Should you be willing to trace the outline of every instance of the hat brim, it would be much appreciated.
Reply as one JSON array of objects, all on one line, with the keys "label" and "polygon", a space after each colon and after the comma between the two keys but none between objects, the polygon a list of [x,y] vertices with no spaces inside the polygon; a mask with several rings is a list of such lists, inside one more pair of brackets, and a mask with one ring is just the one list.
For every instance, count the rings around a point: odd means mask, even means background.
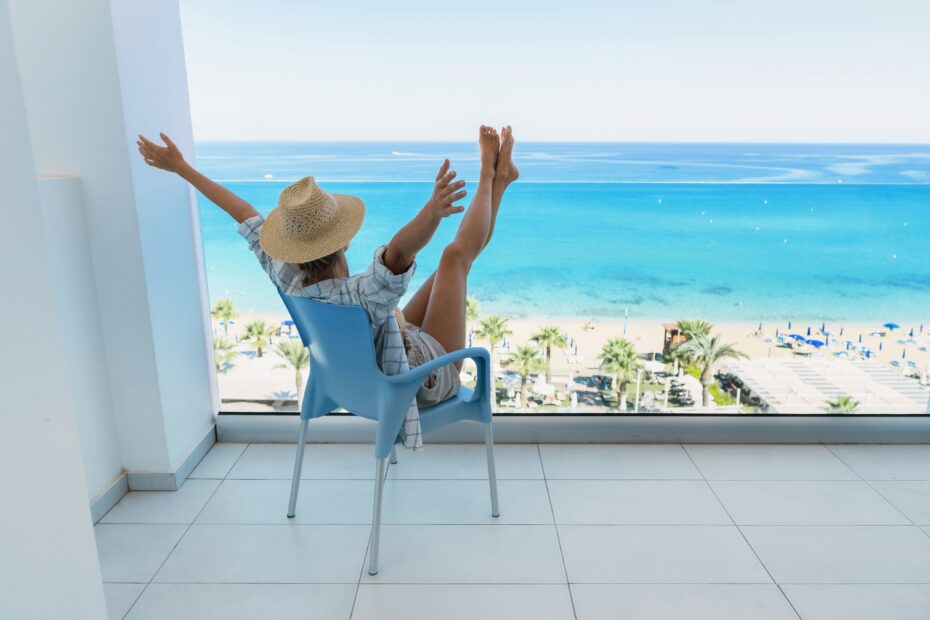
[{"label": "hat brim", "polygon": [[274,259],[289,263],[305,263],[327,256],[345,247],[357,233],[364,221],[365,209],[363,201],[352,195],[331,194],[338,206],[337,212],[328,229],[320,233],[316,239],[305,241],[295,241],[286,237],[281,224],[279,207],[272,210],[264,222],[260,232],[259,243],[262,249]]}]

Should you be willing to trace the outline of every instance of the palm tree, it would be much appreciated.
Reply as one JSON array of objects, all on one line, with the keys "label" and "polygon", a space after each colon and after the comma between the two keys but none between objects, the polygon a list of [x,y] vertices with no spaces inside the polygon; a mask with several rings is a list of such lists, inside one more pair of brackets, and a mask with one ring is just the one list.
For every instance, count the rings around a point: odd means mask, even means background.
[{"label": "palm tree", "polygon": [[601,361],[600,368],[614,376],[614,388],[618,402],[622,400],[621,395],[625,394],[627,383],[636,377],[638,365],[638,357],[632,342],[622,337],[610,339],[603,347],[600,355]]},{"label": "palm tree", "polygon": [[252,343],[256,350],[258,358],[261,358],[263,354],[263,348],[273,335],[277,334],[277,327],[269,325],[263,320],[257,320],[245,325],[243,340]]},{"label": "palm tree", "polygon": [[466,322],[471,323],[475,321],[479,318],[480,311],[479,310],[479,302],[475,299],[471,297],[467,297],[466,302]]},{"label": "palm tree", "polygon": [[513,354],[510,359],[509,366],[520,375],[521,381],[521,402],[525,408],[528,404],[528,381],[530,374],[544,368],[544,361],[540,356],[540,352],[536,347],[528,346],[520,346]]},{"label": "palm tree", "polygon": [[735,349],[733,344],[722,344],[720,334],[711,337],[707,334],[693,333],[687,340],[676,345],[673,350],[675,354],[683,356],[699,366],[701,370],[700,380],[702,385],[702,402],[705,407],[710,406],[710,386],[713,381],[715,365],[721,360],[729,358],[736,359],[749,357],[743,353]]},{"label": "palm tree", "polygon": [[239,313],[235,309],[234,303],[229,299],[224,298],[217,301],[211,311],[211,316],[220,320],[223,322],[224,330],[224,334],[228,334],[228,327],[229,321],[238,317]]},{"label": "palm tree", "polygon": [[684,319],[677,322],[678,330],[683,334],[688,337],[699,335],[709,336],[713,328],[713,325],[707,321],[699,319]]},{"label": "palm tree", "polygon": [[848,395],[843,395],[832,401],[826,401],[826,407],[828,412],[845,413],[857,413],[860,403]]},{"label": "palm tree", "polygon": [[303,385],[302,369],[309,366],[309,351],[299,340],[287,340],[278,343],[277,347],[275,352],[288,363],[276,365],[275,368],[285,368],[292,367],[295,371],[295,382],[297,399],[299,403],[301,390]]},{"label": "palm tree", "polygon": [[216,371],[220,372],[223,366],[234,359],[239,354],[234,349],[234,344],[224,337],[213,338],[214,359]]},{"label": "palm tree", "polygon": [[546,384],[551,383],[551,351],[552,347],[563,347],[567,346],[567,339],[562,329],[556,326],[542,326],[536,333],[531,336],[530,340],[545,348],[545,374]]},{"label": "palm tree", "polygon": [[507,327],[507,320],[495,315],[496,316],[490,316],[481,321],[479,329],[474,334],[479,338],[488,340],[490,345],[490,359],[492,383],[493,405],[497,405],[496,394],[496,389],[494,386],[495,369],[496,365],[496,345],[505,337],[512,334],[511,330]]}]

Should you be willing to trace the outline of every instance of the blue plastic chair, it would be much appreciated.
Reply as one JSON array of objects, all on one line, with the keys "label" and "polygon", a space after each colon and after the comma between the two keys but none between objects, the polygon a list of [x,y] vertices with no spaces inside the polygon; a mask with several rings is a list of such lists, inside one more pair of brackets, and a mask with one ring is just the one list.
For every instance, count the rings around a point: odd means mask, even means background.
[{"label": "blue plastic chair", "polygon": [[389,464],[397,462],[395,446],[409,406],[422,382],[436,369],[468,357],[477,364],[477,381],[474,391],[463,386],[456,396],[435,406],[420,410],[421,432],[425,434],[457,421],[470,420],[484,423],[492,517],[499,517],[499,510],[493,445],[491,400],[490,355],[484,348],[468,348],[449,353],[402,374],[389,376],[382,373],[376,362],[370,321],[367,312],[361,307],[332,304],[280,294],[310,355],[311,369],[300,412],[301,422],[288,511],[288,518],[294,518],[309,420],[323,416],[340,406],[353,414],[378,422],[373,455],[376,459],[375,484],[368,573],[372,575],[378,574],[381,513],[383,487]]}]

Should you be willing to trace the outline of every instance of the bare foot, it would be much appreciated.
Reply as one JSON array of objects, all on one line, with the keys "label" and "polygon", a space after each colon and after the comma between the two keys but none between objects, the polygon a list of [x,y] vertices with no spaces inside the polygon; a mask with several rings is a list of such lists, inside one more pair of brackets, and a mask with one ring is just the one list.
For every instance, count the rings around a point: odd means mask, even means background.
[{"label": "bare foot", "polygon": [[479,132],[479,141],[481,165],[481,176],[494,178],[500,146],[500,139],[496,130],[492,127],[481,125]]},{"label": "bare foot", "polygon": [[514,140],[511,126],[504,126],[501,131],[501,146],[496,167],[496,180],[501,181],[507,184],[514,182],[519,178],[519,171],[512,159]]}]

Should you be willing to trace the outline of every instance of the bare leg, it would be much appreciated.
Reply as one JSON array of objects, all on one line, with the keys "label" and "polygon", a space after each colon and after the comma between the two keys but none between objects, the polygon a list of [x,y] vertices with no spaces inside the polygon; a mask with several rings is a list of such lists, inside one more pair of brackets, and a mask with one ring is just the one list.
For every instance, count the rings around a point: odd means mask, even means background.
[{"label": "bare leg", "polygon": [[[491,197],[491,221],[487,238],[484,247],[488,245],[492,236],[499,208],[504,194],[509,185],[518,179],[519,172],[512,159],[512,154],[514,142],[510,125],[501,129],[501,147],[497,162]],[[435,270],[421,286],[403,309],[403,314],[408,322],[418,326],[422,325],[426,312],[436,274]]]},{"label": "bare leg", "polygon": [[500,144],[497,132],[492,128],[482,126],[479,136],[479,143],[481,151],[481,169],[478,187],[468,208],[464,214],[454,239],[444,250],[434,277],[423,321],[420,327],[434,338],[449,352],[463,348],[465,343],[465,316],[467,276],[472,264],[485,245],[490,231],[492,212],[491,204],[492,190]]}]

